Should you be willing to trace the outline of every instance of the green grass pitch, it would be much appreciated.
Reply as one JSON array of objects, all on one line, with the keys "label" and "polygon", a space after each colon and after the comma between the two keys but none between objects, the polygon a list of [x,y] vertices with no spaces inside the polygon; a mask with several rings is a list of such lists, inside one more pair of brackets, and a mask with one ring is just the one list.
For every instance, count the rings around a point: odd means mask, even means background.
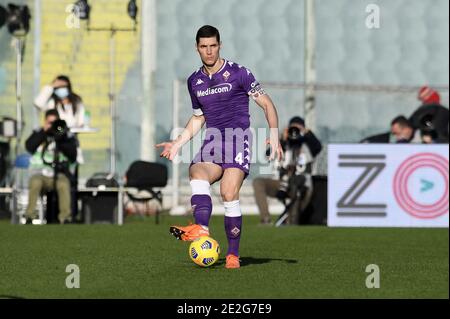
[{"label": "green grass pitch", "polygon": [[[449,298],[449,242],[448,229],[351,228],[333,228],[309,226],[295,226],[278,228],[259,226],[255,216],[244,217],[241,244],[242,268],[235,270],[224,269],[226,245],[222,216],[213,217],[211,223],[211,236],[217,239],[222,249],[221,260],[210,268],[200,268],[190,261],[188,254],[188,243],[175,240],[168,232],[168,225],[188,223],[189,218],[164,216],[159,225],[155,225],[153,219],[141,220],[137,219],[129,220],[121,227],[113,225],[48,225],[44,226],[10,225],[6,220],[0,221],[0,298],[224,298]],[[77,264],[80,270],[80,289],[68,289],[64,283],[69,273],[65,273],[67,264]],[[368,289],[365,284],[368,274],[365,270],[368,264],[377,264],[380,270],[380,289]]]}]

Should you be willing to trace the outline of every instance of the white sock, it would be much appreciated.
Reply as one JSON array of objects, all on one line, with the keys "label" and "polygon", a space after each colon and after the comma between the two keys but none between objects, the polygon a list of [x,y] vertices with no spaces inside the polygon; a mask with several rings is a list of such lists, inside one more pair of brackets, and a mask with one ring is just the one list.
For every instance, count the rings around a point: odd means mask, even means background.
[{"label": "white sock", "polygon": [[191,180],[190,183],[192,191],[192,195],[209,195],[210,197],[210,185],[208,181],[195,179],[193,180]]},{"label": "white sock", "polygon": [[240,201],[238,200],[234,200],[236,201],[224,202],[225,214],[225,216],[230,217],[240,217],[242,214],[240,207]]}]

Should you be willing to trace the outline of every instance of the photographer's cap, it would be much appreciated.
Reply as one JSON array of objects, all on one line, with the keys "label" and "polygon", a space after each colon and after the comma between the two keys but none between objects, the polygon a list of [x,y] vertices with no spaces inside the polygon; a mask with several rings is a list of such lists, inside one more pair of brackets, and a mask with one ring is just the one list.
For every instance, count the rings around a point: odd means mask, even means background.
[{"label": "photographer's cap", "polygon": [[289,122],[289,125],[295,124],[299,124],[300,125],[305,126],[305,124],[304,119],[299,116],[294,116],[296,117],[292,117]]},{"label": "photographer's cap", "polygon": [[418,98],[424,105],[435,104],[439,104],[440,102],[440,96],[438,92],[434,90],[427,86],[422,86],[424,87],[421,87],[418,93]]}]

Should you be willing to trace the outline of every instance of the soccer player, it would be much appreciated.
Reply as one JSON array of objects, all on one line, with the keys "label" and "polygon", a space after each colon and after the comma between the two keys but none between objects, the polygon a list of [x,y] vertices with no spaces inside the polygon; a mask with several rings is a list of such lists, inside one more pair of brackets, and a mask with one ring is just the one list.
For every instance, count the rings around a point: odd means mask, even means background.
[{"label": "soccer player", "polygon": [[226,259],[226,268],[240,268],[239,246],[242,224],[242,215],[239,202],[239,193],[242,183],[249,173],[252,139],[250,129],[249,96],[263,109],[270,129],[270,136],[267,142],[271,148],[269,160],[282,157],[282,150],[279,144],[277,111],[271,99],[264,91],[249,70],[240,65],[220,57],[221,44],[219,31],[214,26],[204,25],[198,31],[196,37],[196,47],[203,65],[191,75],[187,81],[188,90],[192,101],[193,114],[180,135],[173,141],[157,144],[156,147],[164,147],[160,155],[172,161],[179,149],[201,130],[206,122],[206,135],[199,153],[195,156],[189,168],[190,182],[192,190],[191,204],[193,208],[195,223],[188,226],[171,226],[170,231],[178,240],[191,241],[201,236],[209,236],[209,224],[212,208],[210,185],[220,180],[220,191],[225,210],[225,229],[228,241],[228,249]]}]

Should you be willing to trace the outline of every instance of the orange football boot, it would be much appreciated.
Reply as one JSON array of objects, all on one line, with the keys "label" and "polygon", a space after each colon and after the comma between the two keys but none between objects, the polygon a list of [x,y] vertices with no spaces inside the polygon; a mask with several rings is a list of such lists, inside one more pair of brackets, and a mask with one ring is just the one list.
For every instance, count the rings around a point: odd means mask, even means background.
[{"label": "orange football boot", "polygon": [[230,254],[226,256],[226,263],[225,268],[229,269],[233,269],[240,268],[240,262],[238,256],[232,255],[234,254]]},{"label": "orange football boot", "polygon": [[170,229],[170,233],[178,239],[180,240],[187,241],[192,241],[202,236],[209,236],[209,229],[204,226],[197,224],[191,224],[188,226],[171,226]]}]

